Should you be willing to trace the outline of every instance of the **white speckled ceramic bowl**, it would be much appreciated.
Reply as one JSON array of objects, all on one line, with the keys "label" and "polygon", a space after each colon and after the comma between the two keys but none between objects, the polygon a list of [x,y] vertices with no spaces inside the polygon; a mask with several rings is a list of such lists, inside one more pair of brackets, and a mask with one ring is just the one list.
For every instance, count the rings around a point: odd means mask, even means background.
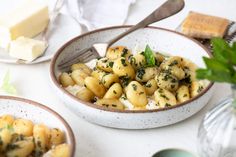
[{"label": "white speckled ceramic bowl", "polygon": [[47,126],[51,128],[58,128],[62,130],[65,133],[66,137],[66,143],[68,143],[71,147],[71,157],[73,157],[75,152],[75,138],[71,128],[70,127],[66,121],[57,113],[51,109],[43,105],[33,101],[26,99],[9,96],[0,96],[0,116],[5,114],[9,114],[14,116],[16,118],[23,118],[31,120],[35,123],[38,124],[44,124]]},{"label": "white speckled ceramic bowl", "polygon": [[[211,82],[199,95],[185,102],[173,107],[161,109],[149,110],[127,110],[121,111],[102,107],[86,102],[79,100],[74,96],[61,87],[58,81],[58,76],[61,72],[57,66],[66,57],[75,53],[80,49],[86,48],[97,42],[105,42],[129,28],[129,26],[116,26],[118,27],[113,27],[96,30],[77,37],[71,40],[62,46],[55,55],[51,63],[50,72],[52,86],[55,90],[58,97],[62,99],[70,110],[79,116],[88,121],[104,126],[116,128],[131,129],[144,129],[164,126],[176,123],[189,117],[196,113],[205,106],[211,97],[213,91]],[[201,56],[210,56],[210,53],[200,44],[196,41],[176,32],[156,27],[148,27],[136,31],[116,43],[115,45],[123,45],[129,48],[133,48],[137,46],[143,49],[148,44],[154,51],[166,52],[172,55],[182,56],[191,60],[201,67],[205,67]]]}]

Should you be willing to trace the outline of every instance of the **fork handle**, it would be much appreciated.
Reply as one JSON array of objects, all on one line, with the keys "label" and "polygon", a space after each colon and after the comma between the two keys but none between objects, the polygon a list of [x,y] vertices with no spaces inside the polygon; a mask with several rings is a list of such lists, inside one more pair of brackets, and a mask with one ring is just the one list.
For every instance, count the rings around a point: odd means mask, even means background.
[{"label": "fork handle", "polygon": [[42,35],[42,37],[44,41],[48,41],[48,37],[49,29],[54,23],[56,19],[59,14],[59,13],[65,2],[65,0],[56,0],[56,1],[53,8],[51,16],[51,18],[48,23],[47,27],[43,30]]},{"label": "fork handle", "polygon": [[154,11],[148,16],[137,24],[131,27],[131,28],[112,39],[108,42],[108,47],[109,47],[116,42],[125,36],[134,31],[138,29],[143,28],[153,23],[161,20],[173,15],[177,13],[181,10],[183,9],[184,5],[184,0],[169,0],[164,3],[158,8]]}]

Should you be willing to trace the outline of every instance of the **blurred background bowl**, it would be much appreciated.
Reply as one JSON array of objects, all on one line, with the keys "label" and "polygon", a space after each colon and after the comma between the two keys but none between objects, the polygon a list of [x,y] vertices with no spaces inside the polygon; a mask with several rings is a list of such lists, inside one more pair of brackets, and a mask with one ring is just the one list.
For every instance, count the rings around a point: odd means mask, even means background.
[{"label": "blurred background bowl", "polygon": [[71,128],[65,120],[57,113],[48,107],[36,102],[26,99],[10,96],[0,96],[0,116],[3,115],[8,114],[13,116],[16,118],[21,118],[28,119],[32,121],[36,124],[43,124],[50,128],[57,128],[61,130],[65,133],[66,141],[66,143],[70,145],[71,147],[71,157],[73,157],[75,152],[76,145],[75,138],[73,132]]}]

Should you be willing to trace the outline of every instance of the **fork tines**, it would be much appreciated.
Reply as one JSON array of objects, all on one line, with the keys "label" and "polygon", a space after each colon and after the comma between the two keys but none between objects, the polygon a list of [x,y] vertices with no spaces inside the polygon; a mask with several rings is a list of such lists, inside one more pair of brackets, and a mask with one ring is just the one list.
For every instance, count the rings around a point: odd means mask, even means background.
[{"label": "fork tines", "polygon": [[75,50],[76,52],[72,54],[73,55],[67,57],[65,60],[58,64],[58,66],[61,70],[62,69],[66,68],[74,63],[79,62],[87,62],[87,60],[91,58],[92,56],[93,58],[93,52],[91,46],[90,48],[79,50],[80,49]]}]

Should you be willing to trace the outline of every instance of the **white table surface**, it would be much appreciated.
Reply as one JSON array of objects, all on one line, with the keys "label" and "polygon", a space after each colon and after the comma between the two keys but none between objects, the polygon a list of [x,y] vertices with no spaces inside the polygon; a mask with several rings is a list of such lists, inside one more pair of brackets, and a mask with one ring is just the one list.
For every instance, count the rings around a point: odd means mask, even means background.
[{"label": "white table surface", "polygon": [[[49,75],[49,62],[32,65],[13,65],[0,63],[0,79],[1,83],[6,70],[10,70],[11,76],[11,80],[18,90],[18,96],[34,100],[49,106],[63,116],[73,129],[76,139],[76,156],[85,157],[149,157],[159,150],[167,148],[179,148],[186,149],[193,152],[197,152],[196,143],[198,126],[204,114],[217,102],[230,94],[230,90],[229,86],[222,84],[217,84],[215,92],[213,97],[203,110],[190,118],[182,122],[169,126],[160,128],[145,130],[120,130],[102,127],[88,122],[78,117],[66,108],[61,100],[53,91],[50,86]],[[153,25],[171,29],[175,29],[184,18],[190,10],[221,16],[236,21],[236,16],[235,12],[236,8],[236,0],[186,0],[186,5],[183,11],[176,15]],[[138,0],[131,8],[125,24],[134,24],[143,18],[163,2],[165,0]]]}]

